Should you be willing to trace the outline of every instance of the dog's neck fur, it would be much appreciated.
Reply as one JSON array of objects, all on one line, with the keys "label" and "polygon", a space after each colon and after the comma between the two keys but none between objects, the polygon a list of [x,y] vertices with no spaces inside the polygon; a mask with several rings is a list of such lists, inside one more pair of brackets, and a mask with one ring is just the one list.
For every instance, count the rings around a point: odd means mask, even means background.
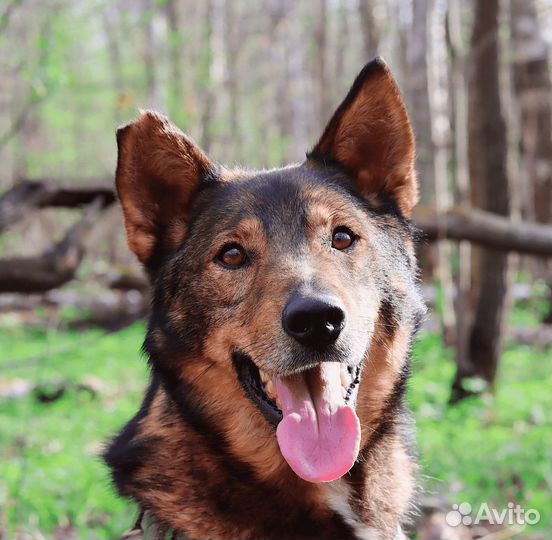
[{"label": "dog's neck fur", "polygon": [[261,538],[350,538],[389,539],[400,538],[399,521],[408,506],[412,489],[411,464],[397,424],[382,425],[386,437],[375,436],[362,452],[358,462],[346,477],[330,484],[309,484],[295,476],[279,455],[274,455],[271,463],[262,471],[234,455],[227,442],[214,426],[202,425],[201,412],[197,411],[196,426],[190,425],[190,414],[182,416],[182,412],[162,384],[155,380],[149,391],[141,411],[114,442],[106,457],[113,470],[114,479],[122,494],[133,498],[147,514],[150,527],[158,535],[162,532],[175,531],[174,538],[219,538],[238,539]]}]

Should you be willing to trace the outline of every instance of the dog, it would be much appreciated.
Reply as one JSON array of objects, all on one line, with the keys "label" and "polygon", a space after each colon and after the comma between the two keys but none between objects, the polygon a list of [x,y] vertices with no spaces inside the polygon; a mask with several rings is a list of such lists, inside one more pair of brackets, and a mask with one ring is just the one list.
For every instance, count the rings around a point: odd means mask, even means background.
[{"label": "dog", "polygon": [[412,422],[404,400],[412,341],[425,310],[418,286],[414,228],[409,224],[417,198],[414,136],[400,91],[383,59],[376,58],[365,66],[303,163],[262,171],[228,169],[215,163],[189,138],[162,116],[150,111],[117,131],[118,155],[116,186],[124,217],[128,245],[147,270],[152,286],[152,308],[143,348],[151,366],[151,381],[139,412],[110,443],[104,455],[118,493],[135,501],[142,511],[137,526],[147,538],[204,539],[400,539],[411,511],[418,475],[411,437]]}]

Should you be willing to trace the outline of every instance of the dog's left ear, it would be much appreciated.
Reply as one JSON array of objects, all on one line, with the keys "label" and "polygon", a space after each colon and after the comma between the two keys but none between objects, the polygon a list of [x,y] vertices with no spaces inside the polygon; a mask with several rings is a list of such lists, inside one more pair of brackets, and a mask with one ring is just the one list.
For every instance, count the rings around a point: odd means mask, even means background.
[{"label": "dog's left ear", "polygon": [[319,163],[336,162],[352,177],[358,190],[377,207],[391,200],[405,218],[409,219],[418,198],[415,170],[415,141],[408,115],[398,87],[385,62],[378,57],[366,65],[356,79],[348,95],[333,115],[317,145],[306,157]]}]

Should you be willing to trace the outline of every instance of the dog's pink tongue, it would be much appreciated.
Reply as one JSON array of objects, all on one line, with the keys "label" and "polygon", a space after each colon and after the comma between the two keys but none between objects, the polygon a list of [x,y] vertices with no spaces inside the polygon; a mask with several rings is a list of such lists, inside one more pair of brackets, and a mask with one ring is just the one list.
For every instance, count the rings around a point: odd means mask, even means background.
[{"label": "dog's pink tongue", "polygon": [[310,482],[328,482],[338,479],[351,469],[358,455],[360,442],[360,426],[358,418],[354,410],[344,402],[341,386],[340,371],[340,363],[326,362],[304,373],[274,380],[275,386],[282,408],[284,418],[277,427],[277,440],[283,456],[297,475]]}]

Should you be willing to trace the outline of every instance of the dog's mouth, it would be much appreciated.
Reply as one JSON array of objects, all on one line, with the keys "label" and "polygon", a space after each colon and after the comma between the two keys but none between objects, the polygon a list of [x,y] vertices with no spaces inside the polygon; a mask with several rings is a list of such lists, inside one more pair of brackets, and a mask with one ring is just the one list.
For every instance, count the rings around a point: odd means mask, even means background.
[{"label": "dog's mouth", "polygon": [[249,398],[257,407],[269,423],[276,427],[277,439],[283,456],[291,467],[301,478],[313,482],[327,482],[337,479],[350,470],[357,457],[360,443],[360,424],[354,409],[361,372],[360,366],[353,367],[334,362],[322,362],[308,370],[285,376],[272,376],[258,368],[246,354],[235,354],[232,359],[240,381]]},{"label": "dog's mouth", "polygon": [[268,390],[265,385],[270,382],[265,374],[261,377],[261,373],[258,368],[247,355],[237,353],[233,355],[233,362],[240,382],[246,393],[250,399],[257,407],[270,424],[276,427],[283,418],[282,412],[278,405],[274,395],[267,392],[272,390],[273,386],[269,384]]}]

